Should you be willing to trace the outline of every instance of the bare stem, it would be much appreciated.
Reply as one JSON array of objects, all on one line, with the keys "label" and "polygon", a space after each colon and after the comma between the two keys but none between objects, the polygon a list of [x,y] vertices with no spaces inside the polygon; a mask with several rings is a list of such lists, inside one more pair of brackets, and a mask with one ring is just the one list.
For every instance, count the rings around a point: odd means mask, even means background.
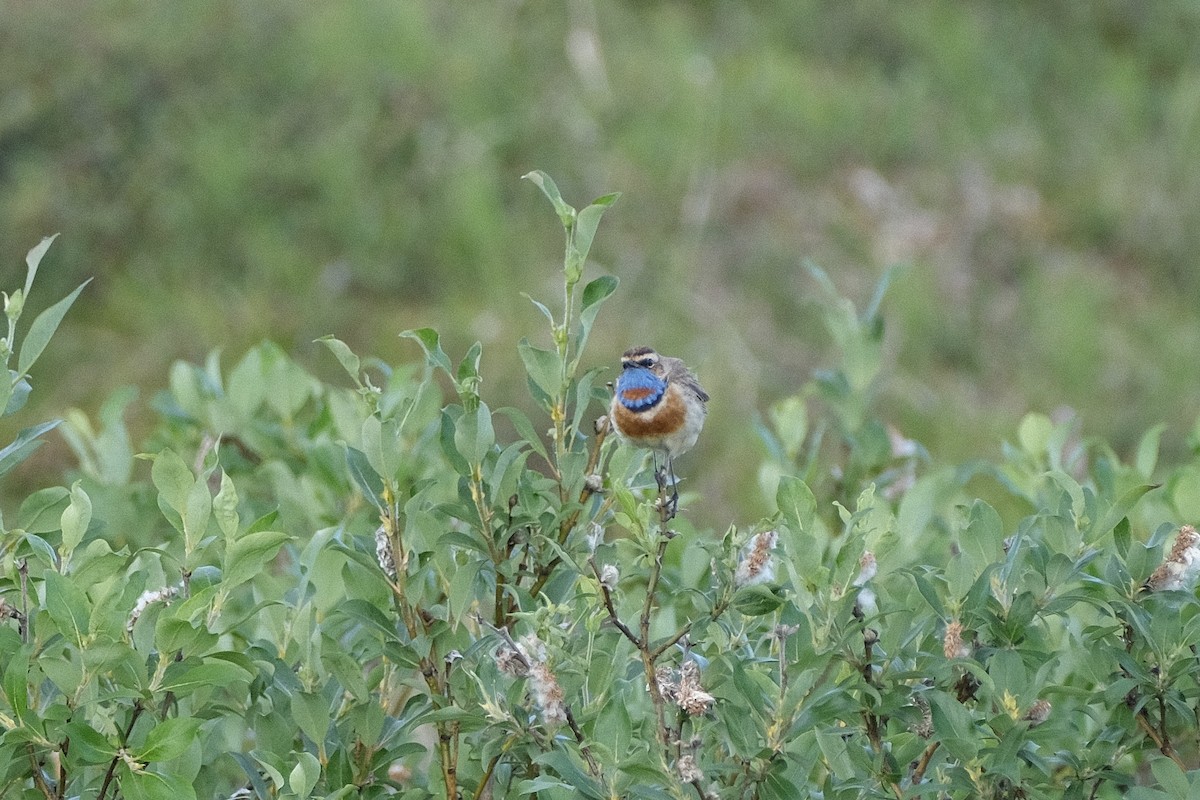
[{"label": "bare stem", "polygon": [[49,800],[55,800],[55,796],[46,781],[37,757],[36,750],[32,743],[27,743],[26,748],[34,782],[39,791]]},{"label": "bare stem", "polygon": [[932,741],[926,748],[914,767],[911,776],[911,782],[914,786],[922,781],[925,774],[940,743],[939,741]]},{"label": "bare stem", "polygon": [[564,704],[565,715],[569,726],[580,748],[580,752],[587,763],[589,771],[594,777],[603,782],[604,778],[602,769],[585,740],[584,734],[577,723],[572,713],[569,705]]},{"label": "bare stem", "polygon": [[643,649],[643,642],[625,623],[621,621],[616,611],[609,588],[602,580],[593,554],[589,558],[588,562],[599,584],[604,605],[611,621],[618,630],[638,649]]},{"label": "bare stem", "polygon": [[28,582],[29,572],[27,559],[21,559],[17,564],[21,587],[21,617],[19,621],[19,626],[23,644],[29,644],[29,597]]},{"label": "bare stem", "polygon": [[[105,776],[96,800],[104,800],[108,789],[111,784],[115,774],[115,770],[122,757],[119,751],[111,761],[106,771]],[[134,703],[130,718],[123,735],[121,739],[123,748],[127,741],[137,720],[145,708],[140,701]]]},{"label": "bare stem", "polygon": [[665,719],[664,699],[659,686],[656,673],[656,663],[658,655],[649,647],[651,615],[656,590],[663,566],[663,555],[669,540],[664,534],[660,533],[660,538],[648,579],[640,622],[639,647],[652,702],[656,710],[658,739],[665,749],[669,743],[669,737]]}]

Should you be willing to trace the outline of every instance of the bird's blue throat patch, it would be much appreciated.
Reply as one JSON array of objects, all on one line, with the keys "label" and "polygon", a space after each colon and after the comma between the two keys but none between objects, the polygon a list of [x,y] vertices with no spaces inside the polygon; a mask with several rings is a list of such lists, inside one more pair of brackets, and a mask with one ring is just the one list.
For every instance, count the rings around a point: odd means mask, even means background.
[{"label": "bird's blue throat patch", "polygon": [[632,367],[623,370],[617,381],[616,391],[619,402],[626,408],[632,411],[641,411],[655,406],[662,398],[668,384],[648,369]]}]

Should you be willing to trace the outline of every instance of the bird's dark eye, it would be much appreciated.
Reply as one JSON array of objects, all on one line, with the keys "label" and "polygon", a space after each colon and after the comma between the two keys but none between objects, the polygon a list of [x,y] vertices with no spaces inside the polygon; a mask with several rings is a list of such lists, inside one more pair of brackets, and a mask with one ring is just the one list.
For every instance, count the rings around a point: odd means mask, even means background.
[{"label": "bird's dark eye", "polygon": [[645,358],[638,361],[638,365],[644,368],[650,368],[654,366],[656,360],[649,358]]}]

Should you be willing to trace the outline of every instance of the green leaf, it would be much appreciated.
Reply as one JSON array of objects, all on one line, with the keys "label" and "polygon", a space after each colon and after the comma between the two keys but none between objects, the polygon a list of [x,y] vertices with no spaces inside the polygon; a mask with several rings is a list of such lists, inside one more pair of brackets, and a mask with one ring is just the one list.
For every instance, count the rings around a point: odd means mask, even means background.
[{"label": "green leaf", "polygon": [[[16,372],[12,370],[7,370],[9,377],[8,381],[0,378],[0,416],[9,416],[19,410],[24,404],[25,399],[28,395],[29,384],[27,380],[18,378]],[[25,386],[24,397],[17,397],[14,393],[14,379]]]},{"label": "green leaf", "polygon": [[620,193],[610,193],[597,199],[578,213],[574,241],[578,256],[581,262],[587,258],[602,216],[607,209],[620,197]]},{"label": "green leaf", "polygon": [[351,599],[337,606],[336,613],[357,621],[372,628],[386,639],[390,639],[396,637],[396,623],[374,605],[364,600],[358,599]]},{"label": "green leaf", "polygon": [[236,540],[227,548],[224,560],[222,585],[228,590],[249,580],[261,572],[265,564],[274,558],[279,549],[293,537],[285,533],[273,530],[247,534]]},{"label": "green leaf", "polygon": [[272,529],[278,519],[279,515],[278,509],[274,509],[264,514],[255,520],[248,528],[248,533],[254,533]]},{"label": "green leaf", "polygon": [[480,572],[484,562],[479,559],[474,559],[467,563],[459,566],[455,569],[446,594],[446,598],[451,623],[456,624],[471,607],[472,602],[484,594],[485,587],[480,579]]},{"label": "green leaf", "polygon": [[972,505],[969,512],[967,526],[961,538],[963,549],[970,557],[976,572],[981,571],[986,565],[1002,559],[1004,554],[1003,545],[1004,534],[1003,523],[995,509],[983,500],[976,500]]},{"label": "green leaf", "polygon": [[151,481],[167,505],[182,516],[186,511],[189,495],[196,480],[191,470],[178,454],[168,448],[153,456],[151,472]]},{"label": "green leaf", "polygon": [[619,283],[619,278],[607,275],[598,277],[587,284],[583,290],[581,302],[581,313],[591,312],[594,317],[598,306],[614,293]]},{"label": "green leaf", "polygon": [[561,388],[563,364],[557,352],[534,347],[526,338],[522,338],[518,344],[518,351],[528,374],[535,384],[550,397],[556,397]]},{"label": "green leaf", "polygon": [[195,718],[170,718],[156,725],[147,735],[144,744],[133,751],[137,760],[145,763],[170,760],[183,754],[197,737],[203,721]]},{"label": "green leaf", "polygon": [[[579,433],[583,418],[589,407],[592,399],[592,386],[598,370],[590,370],[577,380],[574,389],[575,393],[574,412],[572,417],[570,430]],[[589,428],[588,434],[595,428]]]},{"label": "green leaf", "polygon": [[934,730],[946,749],[958,759],[965,762],[971,761],[977,755],[980,745],[980,739],[975,730],[970,712],[951,695],[938,691],[930,691],[927,695],[930,702]]},{"label": "green leaf", "polygon": [[27,533],[19,538],[26,544],[33,553],[35,557],[40,559],[42,564],[51,567],[57,563],[57,559],[55,550],[43,537]]},{"label": "green leaf", "polygon": [[304,800],[310,796],[321,775],[321,766],[317,758],[307,751],[303,751],[297,754],[297,762],[289,775],[288,782],[288,787],[298,800]]},{"label": "green leaf", "polygon": [[20,527],[29,533],[46,533],[57,529],[61,524],[61,515],[64,501],[70,498],[72,492],[64,487],[58,486],[40,490],[27,497],[21,504],[18,518]]},{"label": "green leaf", "polygon": [[1031,456],[1039,457],[1045,454],[1054,426],[1050,418],[1043,414],[1033,412],[1026,415],[1021,421],[1018,427],[1018,440],[1023,450]]},{"label": "green leaf", "polygon": [[8,370],[12,381],[0,381],[0,385],[6,393],[2,407],[4,416],[9,416],[21,410],[25,405],[32,390],[31,384],[27,378],[19,377],[14,370]]},{"label": "green leaf", "polygon": [[23,645],[10,657],[3,676],[3,691],[13,715],[18,724],[24,724],[24,719],[28,711],[28,679],[29,657],[32,649],[32,645]]},{"label": "green leaf", "polygon": [[495,437],[490,410],[485,403],[480,403],[473,413],[464,413],[457,423],[455,431],[455,445],[458,452],[472,465],[479,465],[495,443]]},{"label": "green leaf", "polygon": [[55,625],[62,634],[77,645],[81,645],[89,629],[91,606],[84,592],[71,581],[56,572],[48,571],[44,575],[46,609]]},{"label": "green leaf", "polygon": [[769,413],[774,430],[778,437],[787,458],[794,459],[800,451],[807,437],[809,424],[807,408],[803,397],[794,395],[784,399],[772,406]]},{"label": "green leaf", "polygon": [[455,374],[455,380],[460,393],[468,392],[477,394],[478,384],[480,376],[479,371],[482,353],[482,344],[477,340],[468,350],[459,364]]},{"label": "green leaf", "polygon": [[61,420],[54,420],[30,427],[21,431],[12,443],[0,450],[0,476],[5,474],[14,467],[26,459],[41,443],[38,437],[60,425]]},{"label": "green leaf", "polygon": [[601,276],[588,283],[583,289],[580,319],[580,332],[577,351],[582,352],[587,342],[596,317],[604,301],[614,293],[619,282],[615,276]]},{"label": "green leaf", "polygon": [[811,530],[816,512],[816,500],[811,490],[803,480],[791,475],[782,475],[780,479],[776,495],[777,507],[789,529],[795,534]]},{"label": "green leaf", "polygon": [[69,756],[72,761],[79,764],[90,765],[107,764],[117,753],[119,748],[113,744],[102,734],[86,723],[80,715],[68,722],[63,729],[70,744]]},{"label": "green leaf", "polygon": [[212,511],[219,528],[227,540],[233,539],[237,534],[240,523],[239,515],[237,509],[239,500],[235,485],[230,477],[222,470],[219,490],[212,501]]},{"label": "green leaf", "polygon": [[227,687],[235,683],[248,683],[255,677],[243,668],[229,661],[209,658],[202,663],[195,663],[194,659],[188,661],[174,663],[167,669],[160,688],[164,691],[170,691],[181,697],[190,694],[198,689],[219,686]]},{"label": "green leaf", "polygon": [[818,745],[827,764],[839,781],[850,781],[855,775],[855,767],[849,755],[847,742],[843,732],[838,730],[830,731],[818,730],[816,736]]},{"label": "green leaf", "polygon": [[205,534],[212,509],[212,497],[206,480],[197,480],[192,485],[186,497],[186,506],[183,512],[183,529],[185,537],[186,548],[189,553],[196,547]]},{"label": "green leaf", "polygon": [[56,233],[42,239],[37,245],[28,252],[26,257],[27,273],[24,290],[24,299],[28,298],[41,261],[49,248],[60,234]]},{"label": "green leaf", "polygon": [[92,515],[92,504],[90,499],[77,480],[70,489],[71,501],[60,517],[60,525],[62,532],[62,548],[64,555],[70,554],[81,542],[89,526]]},{"label": "green leaf", "polygon": [[469,476],[471,472],[471,467],[458,449],[457,442],[458,428],[465,414],[463,406],[451,405],[443,409],[440,421],[439,434],[439,443],[444,454],[457,474],[465,476]]},{"label": "green leaf", "polygon": [[239,412],[242,417],[248,418],[260,408],[267,396],[264,358],[272,358],[272,353],[262,348],[256,348],[250,350],[237,364],[230,373],[226,382],[225,396],[229,404]]},{"label": "green leaf", "polygon": [[1159,423],[1144,434],[1138,445],[1134,464],[1137,471],[1143,480],[1149,480],[1157,466],[1161,436],[1168,426],[1164,423]]},{"label": "green leaf", "polygon": [[326,336],[315,340],[326,345],[337,359],[345,371],[350,375],[357,385],[361,385],[360,379],[361,373],[361,363],[359,357],[343,342],[331,336]]},{"label": "green leaf", "polygon": [[38,668],[61,693],[68,696],[72,696],[77,692],[84,682],[84,669],[79,649],[75,648],[57,648],[55,652],[40,654],[37,663]]},{"label": "green leaf", "polygon": [[505,407],[497,410],[498,413],[507,417],[523,441],[528,443],[530,447],[544,459],[550,460],[546,449],[528,417],[521,410],[510,407]]},{"label": "green leaf", "polygon": [[393,479],[398,471],[403,453],[399,443],[399,423],[394,418],[382,422],[378,416],[371,414],[364,419],[361,430],[363,452],[372,469],[380,476]]},{"label": "green leaf", "polygon": [[1175,761],[1169,758],[1157,758],[1151,762],[1151,769],[1160,787],[1174,800],[1187,800],[1194,797],[1190,789],[1188,778]]},{"label": "green leaf", "polygon": [[331,714],[328,701],[322,695],[302,692],[293,695],[291,699],[292,718],[303,733],[314,742],[318,744],[323,743],[331,723]]},{"label": "green leaf", "polygon": [[382,479],[371,465],[369,460],[363,452],[347,445],[346,450],[346,457],[348,470],[353,481],[365,498],[379,509],[383,510],[382,500],[383,488]]},{"label": "green leaf", "polygon": [[420,344],[425,354],[427,363],[431,366],[441,369],[453,377],[453,370],[450,360],[441,347],[439,334],[433,328],[421,328],[401,332],[401,337],[415,340]]},{"label": "green leaf", "polygon": [[576,214],[575,209],[567,204],[563,199],[556,184],[547,174],[540,170],[534,170],[522,176],[523,180],[528,180],[536,185],[551,202],[564,227],[569,229],[573,226]]},{"label": "green leaf", "polygon": [[946,618],[946,607],[943,606],[941,597],[937,597],[937,590],[934,588],[934,584],[930,583],[928,578],[914,571],[912,574],[913,583],[917,583],[917,590],[920,594],[934,611],[942,619]]},{"label": "green leaf", "polygon": [[166,611],[162,611],[155,624],[153,642],[161,652],[175,652],[189,655],[208,651],[217,644],[218,636],[206,626],[201,626],[183,619],[176,618]]},{"label": "green leaf", "polygon": [[17,368],[18,374],[25,375],[40,356],[56,331],[61,321],[79,294],[93,279],[89,278],[65,298],[39,314],[30,327],[21,344]]},{"label": "green leaf", "polygon": [[741,588],[734,594],[730,606],[745,616],[762,616],[772,613],[782,605],[785,601],[782,589],[759,584]]},{"label": "green leaf", "polygon": [[196,800],[195,791],[190,782],[177,775],[165,775],[147,771],[132,772],[126,764],[122,762],[117,773],[120,777],[119,783],[123,800]]},{"label": "green leaf", "polygon": [[524,292],[520,294],[530,301],[548,320],[552,326],[556,323],[552,313],[546,305]]},{"label": "green leaf", "polygon": [[266,350],[263,379],[263,389],[267,405],[277,414],[284,419],[292,419],[312,397],[320,395],[321,384],[293,360],[287,357],[278,346],[272,345],[270,350]]},{"label": "green leaf", "polygon": [[1112,531],[1129,513],[1143,496],[1154,489],[1159,488],[1158,484],[1144,484],[1132,488],[1120,497],[1092,527],[1088,532],[1086,542],[1090,544],[1095,542]]}]

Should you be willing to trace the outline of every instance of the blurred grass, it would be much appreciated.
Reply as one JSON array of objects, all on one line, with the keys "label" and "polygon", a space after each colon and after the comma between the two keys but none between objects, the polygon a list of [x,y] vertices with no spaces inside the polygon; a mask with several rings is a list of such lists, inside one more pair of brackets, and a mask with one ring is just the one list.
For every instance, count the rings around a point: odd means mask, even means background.
[{"label": "blurred grass", "polygon": [[[555,298],[561,233],[537,192],[517,178],[534,167],[549,172],[576,206],[608,190],[624,192],[599,231],[592,268],[620,275],[623,288],[601,315],[591,357],[609,365],[628,344],[651,343],[692,363],[715,398],[708,432],[688,465],[717,519],[759,507],[752,481],[758,451],[750,420],[833,357],[817,326],[803,259],[819,263],[860,306],[886,265],[908,263],[886,304],[892,374],[880,413],[946,460],[994,452],[1026,410],[1076,409],[1086,430],[1127,450],[1154,421],[1169,422],[1164,452],[1180,454],[1197,412],[1194,358],[1200,336],[1200,271],[1200,7],[1182,0],[867,3],[597,2],[474,4],[469,10],[432,2],[295,4],[205,0],[184,4],[0,2],[0,256],[6,288],[19,284],[23,253],[48,232],[63,232],[45,263],[32,305],[48,305],[88,275],[97,275],[44,357],[28,422],[77,404],[92,412],[117,385],[160,387],[170,362],[222,348],[230,359],[264,336],[335,375],[311,340],[328,332],[393,362],[415,356],[395,333],[425,324],[440,328],[453,355],[481,338],[487,391],[519,403],[524,389],[514,342],[540,333],[540,318],[519,293]],[[66,453],[51,447],[9,487],[53,481]]]}]

